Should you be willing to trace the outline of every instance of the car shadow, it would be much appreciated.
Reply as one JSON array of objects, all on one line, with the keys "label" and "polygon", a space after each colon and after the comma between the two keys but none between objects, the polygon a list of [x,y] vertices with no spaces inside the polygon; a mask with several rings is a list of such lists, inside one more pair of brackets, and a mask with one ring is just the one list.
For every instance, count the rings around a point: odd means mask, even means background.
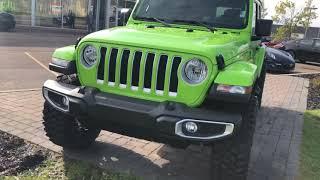
[{"label": "car shadow", "polygon": [[249,180],[253,180],[257,179],[261,180],[274,179],[294,179],[297,177],[299,168],[299,160],[300,144],[302,140],[303,116],[303,112],[275,107],[263,107],[259,114],[255,133],[253,146],[251,154],[251,160],[249,170]]},{"label": "car shadow", "polygon": [[296,72],[286,72],[272,71],[268,71],[267,73],[271,75],[279,75],[292,74]]},{"label": "car shadow", "polygon": [[[133,149],[101,141],[99,141],[89,149],[82,151],[72,151],[65,149],[63,152],[66,157],[76,159],[87,161],[95,165],[116,173],[128,173],[146,180],[210,180],[210,147],[191,146],[186,149],[176,149],[166,145],[162,145],[156,150],[150,154],[146,154],[142,151],[136,151]],[[248,178],[249,180],[279,179],[284,179],[296,176],[298,168],[299,154],[299,146],[301,141],[302,125],[302,113],[276,107],[263,107],[259,113],[258,118],[252,151]]]},{"label": "car shadow", "polygon": [[209,180],[209,162],[210,154],[208,148],[190,147],[186,150],[182,149],[176,149],[166,145],[164,145],[151,155],[147,156],[146,154],[138,153],[130,149],[109,143],[98,141],[90,148],[83,151],[79,151],[64,149],[63,152],[64,156],[72,159],[76,159],[86,161],[92,163],[92,164],[116,173],[124,173],[133,175],[148,180],[175,180],[179,179],[184,180],[195,180],[193,179]]},{"label": "car shadow", "polygon": [[297,62],[295,63],[302,64],[303,64],[315,66],[320,66],[320,60],[319,58],[318,62],[314,62],[306,61],[308,62],[303,62],[298,59],[294,60]]},{"label": "car shadow", "polygon": [[[315,66],[316,66],[320,67],[320,63],[315,62],[305,62],[304,64]],[[318,61],[320,62],[320,60]]]}]

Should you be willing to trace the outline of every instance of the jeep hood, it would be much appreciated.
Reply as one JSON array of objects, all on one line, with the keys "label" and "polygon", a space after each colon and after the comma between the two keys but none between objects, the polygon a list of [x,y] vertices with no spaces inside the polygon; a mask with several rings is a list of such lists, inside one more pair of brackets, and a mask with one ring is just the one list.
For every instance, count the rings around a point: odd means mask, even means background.
[{"label": "jeep hood", "polygon": [[148,28],[144,25],[131,25],[126,27],[118,27],[93,33],[83,38],[82,42],[94,42],[124,45],[145,48],[186,53],[204,56],[212,60],[218,55],[223,55],[226,61],[236,56],[240,53],[248,50],[249,46],[246,39],[241,39],[241,35],[240,32],[233,32],[220,30],[214,33],[204,30],[195,30],[192,32],[187,32],[186,28],[162,27]]}]

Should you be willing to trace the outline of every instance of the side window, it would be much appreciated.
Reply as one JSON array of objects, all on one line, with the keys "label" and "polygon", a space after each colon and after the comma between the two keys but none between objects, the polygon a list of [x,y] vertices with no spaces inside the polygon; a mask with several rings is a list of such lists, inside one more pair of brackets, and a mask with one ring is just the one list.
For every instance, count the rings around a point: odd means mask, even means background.
[{"label": "side window", "polygon": [[254,3],[253,14],[253,18],[252,22],[253,34],[255,34],[255,29],[257,20],[260,19],[261,19],[261,6],[256,2]]},{"label": "side window", "polygon": [[312,40],[301,40],[299,44],[301,45],[299,46],[312,46],[313,42]]},{"label": "side window", "polygon": [[258,7],[257,19],[261,19],[262,15],[262,6],[260,4]]},{"label": "side window", "polygon": [[253,30],[253,34],[255,32],[254,29],[255,31],[257,16],[257,3],[254,3],[253,14],[252,24]]}]

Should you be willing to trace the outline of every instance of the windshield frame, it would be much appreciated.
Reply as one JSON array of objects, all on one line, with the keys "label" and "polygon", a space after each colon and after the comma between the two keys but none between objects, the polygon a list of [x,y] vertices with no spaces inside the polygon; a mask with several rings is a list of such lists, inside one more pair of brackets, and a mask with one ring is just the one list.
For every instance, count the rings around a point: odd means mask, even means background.
[{"label": "windshield frame", "polygon": [[[224,26],[218,25],[214,23],[207,23],[212,25],[212,27],[220,29],[228,29],[243,30],[247,28],[248,28],[250,19],[250,8],[251,8],[250,4],[251,0],[246,0],[247,4],[246,19],[245,17],[246,23],[242,24],[244,25],[240,27],[237,27],[229,25]],[[159,23],[151,20],[139,19],[137,15],[137,11],[142,2],[142,0],[137,0],[137,3],[131,16],[132,20],[137,21],[150,22]],[[184,26],[188,25],[191,26],[199,26],[197,25],[185,23],[169,22],[165,21],[168,19],[161,19],[163,20],[167,23],[171,25]],[[167,20],[170,21],[172,20]]]}]

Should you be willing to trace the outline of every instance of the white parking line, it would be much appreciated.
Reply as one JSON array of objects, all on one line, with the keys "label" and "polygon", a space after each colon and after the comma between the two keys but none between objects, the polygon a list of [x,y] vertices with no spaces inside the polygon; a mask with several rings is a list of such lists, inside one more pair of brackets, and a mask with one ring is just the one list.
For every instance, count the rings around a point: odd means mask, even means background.
[{"label": "white parking line", "polygon": [[59,74],[52,71],[45,65],[38,60],[29,53],[28,52],[24,52],[28,57],[38,64],[43,68],[49,72],[56,76],[60,75]]}]

